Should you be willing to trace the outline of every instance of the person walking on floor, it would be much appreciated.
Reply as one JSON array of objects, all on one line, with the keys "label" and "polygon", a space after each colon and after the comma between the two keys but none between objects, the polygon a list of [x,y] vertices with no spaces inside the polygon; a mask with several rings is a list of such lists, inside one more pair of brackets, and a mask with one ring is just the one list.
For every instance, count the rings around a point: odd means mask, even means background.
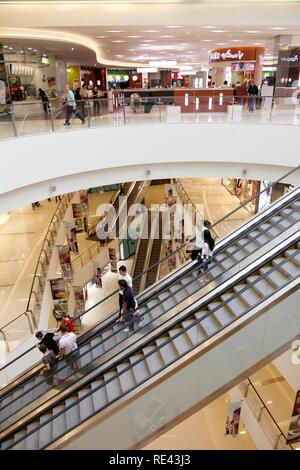
[{"label": "person walking on floor", "polygon": [[255,108],[256,97],[258,96],[258,92],[259,92],[257,85],[255,85],[253,80],[250,80],[248,89],[247,94],[248,92],[248,106],[249,112],[254,112]]},{"label": "person walking on floor", "polygon": [[70,121],[73,116],[77,116],[81,121],[83,125],[85,123],[85,119],[81,114],[76,108],[76,103],[73,91],[70,89],[68,85],[66,85],[65,90],[66,98],[67,102],[66,111],[66,119],[64,125],[70,125]]}]

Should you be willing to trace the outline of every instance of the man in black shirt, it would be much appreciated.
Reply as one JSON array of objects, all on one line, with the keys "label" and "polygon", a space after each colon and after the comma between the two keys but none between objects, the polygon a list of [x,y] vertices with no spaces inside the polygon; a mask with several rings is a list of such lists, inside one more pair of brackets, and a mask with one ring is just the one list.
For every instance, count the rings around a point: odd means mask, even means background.
[{"label": "man in black shirt", "polygon": [[51,349],[55,354],[56,355],[58,355],[59,351],[58,345],[54,339],[54,333],[46,333],[44,336],[43,333],[39,331],[39,332],[36,333],[36,338],[40,341],[37,345],[44,344],[50,352]]},{"label": "man in black shirt", "polygon": [[122,290],[123,296],[123,302],[122,311],[123,317],[125,321],[128,326],[124,331],[134,331],[134,319],[133,315],[135,308],[135,301],[132,290],[128,285],[126,281],[124,280],[119,280],[118,282],[121,292]]},{"label": "man in black shirt", "polygon": [[249,99],[248,100],[248,104],[249,112],[254,112],[255,106],[256,97],[257,97],[259,91],[257,86],[255,85],[253,80],[252,79],[249,83],[248,92]]}]

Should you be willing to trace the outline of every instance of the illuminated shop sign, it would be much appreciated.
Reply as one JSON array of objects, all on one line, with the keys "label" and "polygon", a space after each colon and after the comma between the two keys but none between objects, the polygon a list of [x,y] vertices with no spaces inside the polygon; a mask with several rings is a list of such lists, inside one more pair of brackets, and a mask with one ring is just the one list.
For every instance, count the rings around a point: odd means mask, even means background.
[{"label": "illuminated shop sign", "polygon": [[239,50],[237,53],[232,53],[230,49],[225,52],[214,52],[210,54],[209,55],[209,60],[211,61],[223,59],[221,60],[236,60],[236,59],[240,60],[243,58],[244,54],[244,53]]},{"label": "illuminated shop sign", "polygon": [[281,62],[286,63],[298,63],[299,59],[299,56],[297,55],[293,55],[295,56],[287,57],[282,57],[280,58]]}]

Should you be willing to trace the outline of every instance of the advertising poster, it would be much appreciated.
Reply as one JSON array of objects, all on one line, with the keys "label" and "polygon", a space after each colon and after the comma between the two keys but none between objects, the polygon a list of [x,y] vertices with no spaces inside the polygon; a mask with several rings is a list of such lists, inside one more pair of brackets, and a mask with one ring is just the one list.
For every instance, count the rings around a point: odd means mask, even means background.
[{"label": "advertising poster", "polygon": [[89,215],[89,211],[88,196],[88,192],[86,191],[81,191],[80,194],[80,198],[82,210],[82,216],[84,217],[88,217]]},{"label": "advertising poster", "polygon": [[229,400],[228,407],[226,420],[225,429],[225,437],[236,437],[238,434],[240,420],[242,401],[234,402],[230,402]]},{"label": "advertising poster", "polygon": [[79,251],[77,239],[77,233],[76,228],[75,226],[67,225],[67,238],[69,249],[69,250],[75,254],[79,254]]},{"label": "advertising poster", "polygon": [[111,265],[111,272],[117,272],[117,260],[116,249],[114,248],[109,248],[109,258]]},{"label": "advertising poster", "polygon": [[76,310],[76,314],[81,314],[85,312],[85,304],[84,291],[83,287],[77,286],[75,286],[74,288],[73,286],[75,299]]},{"label": "advertising poster", "polygon": [[58,246],[59,261],[60,263],[63,276],[66,281],[71,282],[73,279],[73,274],[70,255],[70,249],[68,245],[61,245],[63,246]]},{"label": "advertising poster", "polygon": [[77,218],[79,219],[75,219],[75,224],[76,232],[79,233],[77,232],[82,232],[84,231],[83,220],[82,218]]},{"label": "advertising poster", "polygon": [[81,204],[74,203],[72,204],[73,212],[73,218],[76,219],[82,218],[82,208]]},{"label": "advertising poster", "polygon": [[300,436],[300,390],[298,390],[296,394],[296,396],[289,428],[287,436],[287,443],[288,443],[294,440],[299,440]]},{"label": "advertising poster", "polygon": [[54,279],[50,280],[51,291],[53,300],[61,300],[66,298],[65,281],[63,278],[57,278],[59,279]]}]

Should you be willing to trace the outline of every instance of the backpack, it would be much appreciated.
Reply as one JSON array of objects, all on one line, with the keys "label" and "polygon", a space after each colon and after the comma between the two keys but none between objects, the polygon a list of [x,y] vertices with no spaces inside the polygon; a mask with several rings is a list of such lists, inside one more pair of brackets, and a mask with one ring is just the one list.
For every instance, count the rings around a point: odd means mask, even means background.
[{"label": "backpack", "polygon": [[209,230],[206,229],[204,235],[205,242],[207,243],[211,252],[213,252],[215,245],[215,241],[211,234]]}]

